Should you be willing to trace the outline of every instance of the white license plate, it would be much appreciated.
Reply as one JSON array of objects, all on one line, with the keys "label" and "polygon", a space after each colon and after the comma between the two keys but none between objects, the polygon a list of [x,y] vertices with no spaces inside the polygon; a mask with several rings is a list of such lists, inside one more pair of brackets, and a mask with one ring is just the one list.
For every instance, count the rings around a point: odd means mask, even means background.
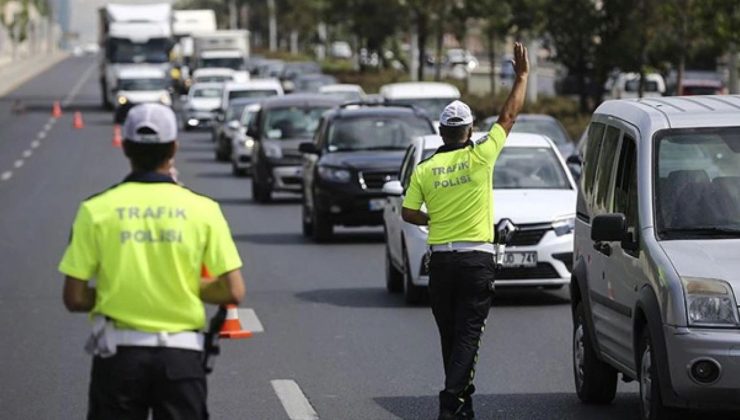
[{"label": "white license plate", "polygon": [[536,252],[509,252],[505,252],[503,266],[508,268],[511,267],[533,267],[537,266],[538,261]]},{"label": "white license plate", "polygon": [[380,199],[370,199],[369,202],[369,210],[372,211],[376,211],[381,210],[385,207],[386,199],[384,198]]}]

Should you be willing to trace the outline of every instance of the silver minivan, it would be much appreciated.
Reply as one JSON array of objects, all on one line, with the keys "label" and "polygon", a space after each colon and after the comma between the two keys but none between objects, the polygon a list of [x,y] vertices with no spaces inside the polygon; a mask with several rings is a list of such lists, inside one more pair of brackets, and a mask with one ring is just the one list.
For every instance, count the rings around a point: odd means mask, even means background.
[{"label": "silver minivan", "polygon": [[625,381],[639,380],[642,419],[672,419],[675,409],[740,409],[740,324],[736,295],[740,290],[740,96],[706,96],[607,101],[595,111],[589,127],[577,204],[574,258],[571,287],[573,322],[573,351],[575,386],[580,400],[590,403],[609,403],[614,399],[619,372]]}]

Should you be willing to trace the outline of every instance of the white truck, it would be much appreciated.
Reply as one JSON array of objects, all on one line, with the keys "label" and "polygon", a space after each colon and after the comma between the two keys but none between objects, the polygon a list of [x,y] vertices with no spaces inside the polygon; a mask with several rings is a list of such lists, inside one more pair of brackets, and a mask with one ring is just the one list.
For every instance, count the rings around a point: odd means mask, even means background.
[{"label": "white truck", "polygon": [[162,69],[169,75],[171,68],[169,55],[173,45],[172,20],[172,9],[170,5],[165,3],[157,4],[111,4],[99,9],[99,41],[101,48],[104,52],[101,56],[99,76],[103,106],[109,109],[113,107],[113,100],[116,96],[117,82],[117,76],[121,69],[133,65],[147,64]]},{"label": "white truck", "polygon": [[206,9],[198,10],[173,10],[173,33],[176,43],[173,50],[180,72],[175,72],[178,77],[175,81],[178,87],[181,92],[186,92],[189,87],[193,64],[194,44],[193,36],[196,34],[202,34],[215,32],[217,28],[216,16],[214,10]]},{"label": "white truck", "polygon": [[246,65],[246,61],[249,57],[250,53],[249,42],[249,32],[245,30],[221,30],[210,33],[194,34],[194,69],[199,68],[229,68],[235,71],[235,81],[246,81],[250,78]]}]

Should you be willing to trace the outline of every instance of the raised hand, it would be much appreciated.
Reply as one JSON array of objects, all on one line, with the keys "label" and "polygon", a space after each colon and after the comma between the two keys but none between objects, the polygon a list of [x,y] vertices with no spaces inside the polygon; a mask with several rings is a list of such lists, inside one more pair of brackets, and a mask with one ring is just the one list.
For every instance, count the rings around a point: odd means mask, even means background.
[{"label": "raised hand", "polygon": [[516,42],[514,48],[514,59],[512,60],[512,64],[515,72],[518,77],[525,77],[528,75],[529,69],[528,52],[526,47],[522,43]]}]

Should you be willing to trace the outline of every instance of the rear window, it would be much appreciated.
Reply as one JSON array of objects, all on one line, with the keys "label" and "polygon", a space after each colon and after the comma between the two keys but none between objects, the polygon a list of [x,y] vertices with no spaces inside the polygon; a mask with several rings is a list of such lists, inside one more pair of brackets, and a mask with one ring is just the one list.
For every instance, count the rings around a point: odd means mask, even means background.
[{"label": "rear window", "polygon": [[375,150],[406,150],[414,137],[430,134],[434,134],[434,130],[426,119],[414,116],[403,117],[393,116],[365,116],[337,119],[330,127],[328,135],[328,148],[329,152],[344,151]]},{"label": "rear window", "polygon": [[321,116],[330,107],[290,107],[286,108],[281,108],[271,109],[266,113],[264,137],[275,140],[306,138],[312,137],[315,131],[318,127]]},{"label": "rear window", "polygon": [[508,147],[503,149],[496,163],[494,170],[494,189],[572,189],[561,164],[553,150],[548,147]]},{"label": "rear window", "polygon": [[266,97],[275,96],[279,93],[275,90],[271,89],[264,89],[262,90],[237,90],[229,92],[229,100],[240,98],[262,98]]},{"label": "rear window", "polygon": [[193,93],[193,97],[198,98],[221,98],[222,92],[220,89],[214,88],[203,88],[201,89],[195,89]]}]

